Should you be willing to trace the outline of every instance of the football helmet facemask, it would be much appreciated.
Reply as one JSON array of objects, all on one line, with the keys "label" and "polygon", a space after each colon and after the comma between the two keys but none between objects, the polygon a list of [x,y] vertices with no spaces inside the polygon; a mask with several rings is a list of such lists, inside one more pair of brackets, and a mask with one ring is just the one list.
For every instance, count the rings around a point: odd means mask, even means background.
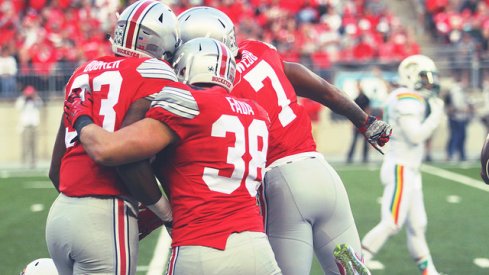
[{"label": "football helmet facemask", "polygon": [[400,64],[398,69],[399,77],[399,83],[411,89],[423,92],[433,93],[437,94],[440,88],[438,70],[433,60],[426,56],[422,55],[413,55],[404,59]]},{"label": "football helmet facemask", "polygon": [[185,43],[178,48],[175,54],[173,65],[176,74],[179,81],[188,84],[211,84],[223,86],[229,93],[233,87],[236,69],[236,63],[233,55],[230,49],[223,43],[214,39],[201,37],[193,39]]},{"label": "football helmet facemask", "polygon": [[150,57],[168,60],[172,58],[174,52],[180,41],[178,30],[178,23],[175,13],[167,6],[158,1],[148,0],[141,0],[132,4],[125,9],[118,18],[115,28],[113,38],[110,39],[113,52],[118,55],[132,57]]},{"label": "football helmet facemask", "polygon": [[178,21],[181,38],[183,43],[195,38],[202,37],[210,37],[222,42],[232,51],[234,57],[238,54],[238,50],[235,33],[235,28],[233,22],[226,14],[219,10],[211,7],[200,6],[191,8],[181,13],[178,17]]}]

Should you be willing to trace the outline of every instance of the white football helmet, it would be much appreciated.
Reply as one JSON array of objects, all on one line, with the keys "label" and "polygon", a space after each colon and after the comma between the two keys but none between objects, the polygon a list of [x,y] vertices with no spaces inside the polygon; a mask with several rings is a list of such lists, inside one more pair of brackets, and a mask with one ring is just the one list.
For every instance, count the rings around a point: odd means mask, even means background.
[{"label": "white football helmet", "polygon": [[398,69],[399,75],[399,84],[418,91],[425,90],[429,90],[433,92],[438,92],[439,86],[439,81],[438,70],[433,60],[426,56],[422,55],[411,55],[403,60],[400,64]]},{"label": "white football helmet", "polygon": [[176,74],[179,81],[188,84],[213,84],[223,86],[229,93],[233,87],[236,69],[236,63],[233,55],[229,48],[223,43],[214,39],[201,37],[193,39],[185,43],[178,48],[175,54],[173,65]]},{"label": "white football helmet", "polygon": [[159,1],[147,0],[141,0],[132,4],[125,9],[118,18],[113,37],[111,39],[113,52],[118,55],[132,57],[151,57],[169,60],[171,59],[176,48],[180,42],[178,30],[178,22],[175,14],[169,7]]},{"label": "white football helmet", "polygon": [[54,263],[52,259],[50,258],[40,258],[35,260],[28,264],[20,274],[21,275],[58,275],[58,272]]},{"label": "white football helmet", "polygon": [[201,6],[191,8],[181,13],[178,17],[179,28],[182,41],[184,43],[192,39],[200,37],[210,37],[222,42],[231,50],[234,56],[238,54],[238,49],[236,41],[235,30],[232,20],[223,12],[211,7]]}]

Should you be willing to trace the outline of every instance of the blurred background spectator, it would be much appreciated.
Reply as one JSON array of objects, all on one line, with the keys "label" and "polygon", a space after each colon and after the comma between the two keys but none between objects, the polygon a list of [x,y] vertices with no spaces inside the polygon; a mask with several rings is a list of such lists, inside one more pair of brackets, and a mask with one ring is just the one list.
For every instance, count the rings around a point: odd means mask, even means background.
[{"label": "blurred background spectator", "polygon": [[0,49],[0,84],[1,82],[0,91],[0,97],[2,98],[15,97],[17,91],[16,82],[17,66],[17,62],[15,58],[11,55],[10,50],[5,46]]},{"label": "blurred background spectator", "polygon": [[21,149],[22,151],[22,164],[27,168],[35,168],[37,163],[37,153],[38,127],[40,123],[40,110],[43,105],[43,101],[38,95],[34,87],[28,86],[23,89],[22,95],[18,97],[15,103],[15,107],[19,112],[20,118],[19,120],[18,129],[21,135],[22,145]]},{"label": "blurred background spectator", "polygon": [[[364,138],[363,134],[360,133],[356,127],[353,127],[353,131],[351,144],[348,152],[347,159],[347,163],[353,163],[354,155],[358,139],[360,137],[362,145],[362,162],[367,164],[368,160],[368,155],[369,145],[368,141]],[[360,81],[357,81],[358,93],[357,97],[354,100],[357,105],[368,114],[371,114],[370,105],[370,100],[364,92]]]},{"label": "blurred background spectator", "polygon": [[468,92],[468,79],[458,74],[456,77],[457,82],[449,89],[445,97],[445,102],[449,123],[449,137],[446,148],[447,160],[451,162],[457,154],[459,161],[465,161],[466,159],[465,146],[467,127],[474,114],[474,108],[472,104],[469,100]]}]

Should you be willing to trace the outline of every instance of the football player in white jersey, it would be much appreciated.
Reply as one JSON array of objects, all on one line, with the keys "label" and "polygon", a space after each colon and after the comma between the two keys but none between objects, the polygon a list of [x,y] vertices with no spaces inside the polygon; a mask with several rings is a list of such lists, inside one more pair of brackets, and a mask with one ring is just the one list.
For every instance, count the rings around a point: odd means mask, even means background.
[{"label": "football player in white jersey", "polygon": [[367,233],[362,242],[363,254],[367,263],[381,248],[390,236],[397,234],[404,225],[406,225],[408,251],[423,275],[429,275],[438,274],[433,262],[425,237],[427,218],[423,198],[421,174],[419,169],[424,155],[424,143],[438,126],[444,114],[444,102],[436,95],[439,88],[438,73],[436,65],[429,57],[422,55],[412,55],[403,60],[399,66],[400,87],[393,91],[387,99],[384,114],[384,120],[392,125],[395,132],[386,151],[381,168],[381,180],[384,187],[381,210],[381,222]]}]

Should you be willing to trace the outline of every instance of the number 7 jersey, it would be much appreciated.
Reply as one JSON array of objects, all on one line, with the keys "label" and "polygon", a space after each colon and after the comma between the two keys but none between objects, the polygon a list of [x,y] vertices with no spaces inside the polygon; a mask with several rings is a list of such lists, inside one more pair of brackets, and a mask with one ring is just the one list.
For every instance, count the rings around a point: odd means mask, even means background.
[{"label": "number 7 jersey", "polygon": [[300,153],[316,151],[316,145],[312,135],[311,122],[307,113],[303,107],[297,103],[297,97],[293,87],[284,72],[282,59],[274,47],[263,42],[252,40],[247,40],[239,43],[239,53],[236,59],[237,65],[236,79],[231,94],[235,96],[255,100],[259,105],[263,106],[269,115],[271,123],[270,136],[271,141],[267,159],[267,166],[279,159]]},{"label": "number 7 jersey", "polygon": [[[111,132],[118,130],[121,126],[123,120],[132,103],[137,100],[159,92],[164,86],[177,80],[173,70],[166,62],[157,59],[141,58],[133,58],[106,56],[88,62],[80,66],[71,77],[66,87],[65,99],[73,89],[79,88],[93,92],[93,117],[94,123]],[[119,183],[115,169],[97,164],[88,156],[79,142],[71,142],[76,136],[76,131],[70,127],[65,127],[65,139],[66,151],[61,162],[60,179],[60,191],[66,195],[75,197],[84,196],[111,196],[128,195]]]}]

